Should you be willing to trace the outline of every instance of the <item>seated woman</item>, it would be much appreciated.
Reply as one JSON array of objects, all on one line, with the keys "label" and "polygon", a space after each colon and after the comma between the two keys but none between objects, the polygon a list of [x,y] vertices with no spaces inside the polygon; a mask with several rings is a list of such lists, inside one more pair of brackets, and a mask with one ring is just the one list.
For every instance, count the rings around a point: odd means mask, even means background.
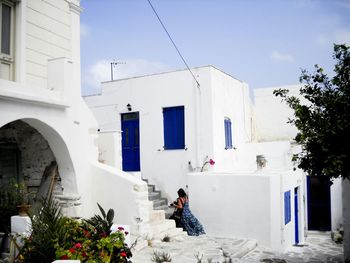
[{"label": "seated woman", "polygon": [[206,234],[202,226],[198,220],[191,212],[189,208],[189,205],[188,198],[185,191],[181,188],[177,192],[179,197],[177,200],[176,205],[174,202],[174,206],[178,209],[182,209],[182,213],[181,222],[184,229],[190,236],[197,236],[202,234]]}]

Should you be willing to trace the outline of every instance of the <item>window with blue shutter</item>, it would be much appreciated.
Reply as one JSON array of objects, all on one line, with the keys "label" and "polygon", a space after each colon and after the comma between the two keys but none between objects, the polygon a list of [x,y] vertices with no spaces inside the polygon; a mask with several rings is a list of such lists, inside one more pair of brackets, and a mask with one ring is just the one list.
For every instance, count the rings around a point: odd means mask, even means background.
[{"label": "window with blue shutter", "polygon": [[164,150],[177,149],[185,149],[185,135],[184,110],[184,106],[179,106],[177,107],[171,107],[163,108],[163,113],[164,135]]},{"label": "window with blue shutter", "polygon": [[225,138],[225,149],[232,149],[233,147],[232,139],[232,135],[231,120],[229,118],[225,118],[224,122]]},{"label": "window with blue shutter", "polygon": [[289,223],[291,220],[291,206],[290,191],[286,191],[285,193],[284,191],[284,211],[285,225]]}]

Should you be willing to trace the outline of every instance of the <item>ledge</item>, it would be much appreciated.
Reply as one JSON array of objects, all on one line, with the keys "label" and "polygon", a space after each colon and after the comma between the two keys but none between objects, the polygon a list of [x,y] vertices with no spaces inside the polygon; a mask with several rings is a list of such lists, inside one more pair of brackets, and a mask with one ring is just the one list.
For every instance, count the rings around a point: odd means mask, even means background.
[{"label": "ledge", "polygon": [[64,109],[69,107],[68,103],[64,102],[60,97],[61,94],[56,91],[53,91],[41,89],[35,89],[21,85],[21,84],[14,82],[0,79],[0,99],[8,100],[30,104],[38,105],[48,107],[59,108]]}]

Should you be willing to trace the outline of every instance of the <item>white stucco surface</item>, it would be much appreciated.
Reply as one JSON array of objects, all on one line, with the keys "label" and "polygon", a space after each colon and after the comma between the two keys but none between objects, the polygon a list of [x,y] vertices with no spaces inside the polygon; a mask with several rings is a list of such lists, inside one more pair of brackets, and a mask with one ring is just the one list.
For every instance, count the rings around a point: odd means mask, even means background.
[{"label": "white stucco surface", "polygon": [[[198,174],[194,173],[189,175],[189,190],[190,206],[191,210],[203,225],[208,235],[222,237],[243,237],[256,239],[259,244],[267,246],[277,251],[281,251],[294,243],[294,219],[284,226],[283,203],[283,192],[280,188],[293,191],[298,184],[297,180],[288,180],[288,178],[295,178],[292,172],[285,174],[266,172],[262,171],[254,174],[235,173],[233,174],[211,173]],[[303,224],[299,227],[301,240],[303,240],[304,231]],[[294,208],[294,201],[291,197],[291,207]],[[294,212],[292,208],[292,219],[294,216]],[[303,214],[299,216],[303,218]]]},{"label": "white stucco surface", "polygon": [[[45,139],[57,162],[63,190],[62,195],[56,197],[68,204],[63,210],[67,215],[81,217],[89,217],[99,212],[96,202],[102,203],[105,209],[114,208],[118,214],[115,220],[129,225],[134,224],[134,217],[142,217],[144,222],[149,222],[149,211],[151,206],[147,198],[147,194],[140,194],[144,182],[132,177],[126,177],[120,170],[110,170],[109,166],[97,162],[99,158],[98,145],[104,143],[103,139],[99,140],[97,134],[98,125],[94,117],[81,97],[80,66],[80,0],[56,0],[51,2],[31,0],[23,0],[16,3],[16,47],[15,76],[12,82],[0,78],[0,127],[20,119],[37,131]],[[33,148],[33,161],[36,153]]]},{"label": "white stucco surface", "polygon": [[[85,97],[85,100],[98,120],[101,131],[121,131],[121,123],[120,114],[129,112],[126,105],[130,104],[133,112],[139,112],[140,124],[140,153],[142,177],[148,180],[162,190],[163,194],[170,199],[175,199],[178,188],[183,187],[187,184],[187,173],[201,168],[207,157],[215,160],[216,164],[207,168],[213,170],[231,170],[240,166],[234,161],[238,158],[236,149],[225,150],[224,118],[229,117],[233,123],[233,138],[234,146],[240,150],[240,146],[250,139],[250,117],[251,104],[248,94],[248,88],[246,84],[233,78],[214,67],[209,66],[192,69],[200,84],[199,89],[189,72],[184,70],[103,83],[101,95]],[[185,149],[171,150],[164,150],[163,117],[162,108],[183,105],[185,109]],[[100,153],[109,152],[108,148],[101,148]],[[151,99],[150,95],[155,96],[161,99]],[[247,113],[242,117],[242,109]],[[237,124],[245,120],[245,125]]]},{"label": "white stucco surface", "polygon": [[273,96],[273,91],[282,88],[288,89],[290,95],[297,96],[299,93],[300,85],[291,85],[289,86],[279,86],[268,88],[264,88],[254,89],[254,101],[256,118],[256,122],[258,133],[258,137],[260,141],[287,140],[292,140],[295,136],[297,131],[295,127],[290,124],[287,124],[288,118],[293,117],[293,111],[287,106],[285,102],[282,102],[280,97]]}]

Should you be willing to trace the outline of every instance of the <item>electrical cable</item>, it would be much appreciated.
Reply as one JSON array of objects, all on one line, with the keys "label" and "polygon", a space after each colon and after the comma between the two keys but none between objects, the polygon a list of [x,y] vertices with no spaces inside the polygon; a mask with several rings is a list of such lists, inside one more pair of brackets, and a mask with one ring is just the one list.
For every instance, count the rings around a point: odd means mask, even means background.
[{"label": "electrical cable", "polygon": [[169,33],[161,19],[153,6],[150,0],[147,0],[158,20],[162,26],[167,35],[175,48],[177,52],[181,58],[183,62],[186,66],[189,71],[197,84],[198,89],[200,86],[199,82],[198,81],[189,67],[181,53],[177,47],[175,43]]}]

